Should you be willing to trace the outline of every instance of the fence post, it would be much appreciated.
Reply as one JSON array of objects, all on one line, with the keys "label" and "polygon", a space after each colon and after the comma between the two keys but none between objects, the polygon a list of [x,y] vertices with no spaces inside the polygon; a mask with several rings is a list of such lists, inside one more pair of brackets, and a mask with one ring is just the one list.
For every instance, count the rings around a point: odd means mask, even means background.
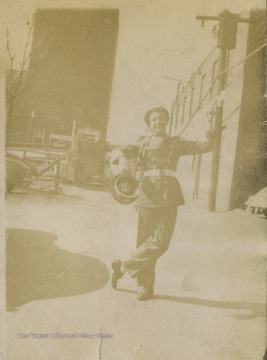
[{"label": "fence post", "polygon": [[60,179],[60,160],[57,160],[56,165],[56,175],[54,184],[55,186],[55,191],[58,192],[59,185]]}]

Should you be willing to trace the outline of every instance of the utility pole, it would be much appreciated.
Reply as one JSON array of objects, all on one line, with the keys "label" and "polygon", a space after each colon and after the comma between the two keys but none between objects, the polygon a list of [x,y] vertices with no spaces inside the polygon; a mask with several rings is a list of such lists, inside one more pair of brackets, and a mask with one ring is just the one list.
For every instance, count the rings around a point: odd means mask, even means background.
[{"label": "utility pole", "polygon": [[[249,22],[249,20],[239,18],[239,15],[231,13],[227,10],[225,10],[217,16],[196,16],[196,20],[201,20],[203,27],[205,21],[219,21],[219,26],[217,46],[220,50],[219,65],[219,73],[224,72],[226,68],[227,51],[235,48],[237,27],[239,22]],[[208,205],[208,210],[212,212],[216,211],[216,199],[219,175],[222,131],[223,117],[223,102],[220,104],[217,103],[216,108],[215,134],[211,172],[211,181]],[[217,96],[224,90],[225,86],[226,73],[222,73],[217,80]]]},{"label": "utility pole", "polygon": [[32,110],[31,114],[30,127],[29,131],[28,142],[31,143],[32,141],[33,133],[32,135],[33,129],[33,124],[35,116],[35,110]]}]

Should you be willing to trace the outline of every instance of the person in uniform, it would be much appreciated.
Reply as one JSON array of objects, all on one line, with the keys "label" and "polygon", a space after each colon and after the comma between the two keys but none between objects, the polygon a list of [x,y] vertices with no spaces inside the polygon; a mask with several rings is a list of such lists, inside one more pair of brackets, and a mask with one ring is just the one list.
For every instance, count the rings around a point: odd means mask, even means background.
[{"label": "person in uniform", "polygon": [[214,134],[212,123],[213,114],[211,110],[208,115],[209,124],[209,128],[206,133],[206,141],[194,141],[186,140],[178,136],[171,137],[167,135],[166,129],[169,119],[169,114],[166,108],[161,107],[157,107],[150,110],[146,113],[144,118],[145,122],[151,131],[151,135],[147,136],[144,140],[134,145],[130,145],[120,148],[120,154],[124,159],[129,160],[136,158],[138,167],[137,176],[140,182],[139,187],[139,195],[135,203],[138,213],[138,222],[137,241],[136,248],[128,259],[122,260],[114,260],[112,263],[113,274],[112,275],[112,287],[116,290],[118,281],[126,272],[133,278],[137,279],[138,291],[137,300],[148,300],[154,295],[155,272],[156,260],[168,249],[175,226],[177,215],[177,207],[185,204],[183,195],[180,184],[177,178],[176,169],[180,156],[196,154],[212,151]]}]

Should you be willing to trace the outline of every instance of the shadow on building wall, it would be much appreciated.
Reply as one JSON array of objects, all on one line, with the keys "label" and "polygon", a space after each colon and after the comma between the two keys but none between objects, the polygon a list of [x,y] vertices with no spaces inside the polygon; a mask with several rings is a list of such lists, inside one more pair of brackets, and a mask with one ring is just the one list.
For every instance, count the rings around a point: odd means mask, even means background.
[{"label": "shadow on building wall", "polygon": [[[233,179],[231,191],[230,204],[230,208],[244,207],[245,201],[252,195],[256,193],[267,185],[266,140],[267,142],[264,126],[264,121],[266,117],[266,106],[264,97],[265,91],[265,80],[264,71],[266,51],[264,47],[260,52],[248,59],[245,64],[244,73],[244,78],[241,107],[238,137]],[[266,31],[266,12],[262,10],[255,10],[251,12],[247,51],[248,54],[252,53],[254,50],[264,43]]]}]

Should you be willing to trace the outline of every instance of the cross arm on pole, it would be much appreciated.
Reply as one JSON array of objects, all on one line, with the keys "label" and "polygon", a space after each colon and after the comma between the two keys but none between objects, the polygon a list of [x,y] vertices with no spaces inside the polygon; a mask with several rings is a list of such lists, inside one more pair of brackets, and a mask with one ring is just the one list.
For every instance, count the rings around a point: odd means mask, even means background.
[{"label": "cross arm on pole", "polygon": [[204,26],[204,22],[207,20],[210,21],[210,20],[214,21],[219,20],[218,16],[205,16],[197,15],[196,18],[196,20],[201,20],[201,24],[202,28]]},{"label": "cross arm on pole", "polygon": [[[220,20],[220,17],[218,16],[199,15],[196,15],[196,20],[201,20],[201,25],[203,28],[205,20],[206,21],[216,21]],[[238,15],[238,22],[247,23],[251,22],[250,21],[250,19],[248,19],[240,18]],[[229,13],[229,11],[227,10],[223,10],[225,11],[221,14],[225,13]]]}]

